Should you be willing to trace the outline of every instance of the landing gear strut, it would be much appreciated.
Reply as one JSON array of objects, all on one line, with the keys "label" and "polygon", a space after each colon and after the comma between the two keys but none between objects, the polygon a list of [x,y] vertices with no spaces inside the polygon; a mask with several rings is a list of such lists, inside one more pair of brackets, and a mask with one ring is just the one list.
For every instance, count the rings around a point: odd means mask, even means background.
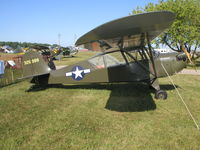
[{"label": "landing gear strut", "polygon": [[155,99],[159,99],[166,100],[167,98],[167,92],[163,90],[160,89],[159,83],[157,78],[153,79],[150,83],[150,88],[153,88],[155,91]]},{"label": "landing gear strut", "polygon": [[167,98],[167,92],[163,90],[157,90],[155,93],[155,98],[158,99],[166,100]]}]

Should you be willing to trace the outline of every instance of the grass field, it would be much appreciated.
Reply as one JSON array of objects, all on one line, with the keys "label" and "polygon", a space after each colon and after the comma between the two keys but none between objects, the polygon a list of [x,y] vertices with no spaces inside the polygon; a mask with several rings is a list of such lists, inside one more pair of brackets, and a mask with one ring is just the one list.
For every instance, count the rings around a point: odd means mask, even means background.
[{"label": "grass field", "polygon": [[[162,88],[168,92],[168,100],[155,100],[153,91],[146,86],[141,84],[111,84],[72,86],[49,86],[45,88],[38,87],[31,84],[27,81],[25,81],[0,88],[0,149],[4,150],[11,149],[29,150],[30,149],[59,149],[82,150],[87,149],[108,150],[112,149],[114,150],[153,149],[151,150],[160,149],[179,149],[183,150],[194,149],[198,150],[200,147],[200,132],[196,128],[185,109],[172,85],[170,83],[166,77],[159,80]],[[200,124],[200,77],[189,75],[176,75],[172,77],[185,100],[199,124]],[[84,56],[78,56],[74,59],[83,59]],[[73,61],[73,58],[69,58]]]},{"label": "grass field", "polygon": [[[45,89],[32,86],[31,84],[26,81],[8,86],[0,89],[0,145],[0,149],[104,149],[195,149],[199,149],[200,133],[196,128],[186,112],[173,87],[169,83],[166,78],[160,80],[162,88],[167,90],[169,97],[167,101],[155,100],[153,92],[143,85],[131,84],[106,85],[76,86],[59,86],[49,87]],[[173,77],[180,91],[189,107],[200,124],[200,103],[199,99],[200,95],[200,80],[199,76],[178,75]]]},{"label": "grass field", "polygon": [[194,64],[188,64],[187,67],[189,69],[200,69],[200,58],[196,59],[194,62]]}]

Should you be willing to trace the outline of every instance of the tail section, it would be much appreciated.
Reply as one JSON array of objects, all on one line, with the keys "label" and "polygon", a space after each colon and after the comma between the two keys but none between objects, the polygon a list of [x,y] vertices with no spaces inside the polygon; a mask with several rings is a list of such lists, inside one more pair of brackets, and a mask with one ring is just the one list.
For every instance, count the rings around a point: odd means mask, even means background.
[{"label": "tail section", "polygon": [[49,66],[48,67],[48,62],[45,62],[42,56],[42,54],[41,56],[38,52],[30,51],[25,54],[24,55],[22,59],[23,76],[23,78],[35,77],[44,76],[48,75],[51,70]]}]

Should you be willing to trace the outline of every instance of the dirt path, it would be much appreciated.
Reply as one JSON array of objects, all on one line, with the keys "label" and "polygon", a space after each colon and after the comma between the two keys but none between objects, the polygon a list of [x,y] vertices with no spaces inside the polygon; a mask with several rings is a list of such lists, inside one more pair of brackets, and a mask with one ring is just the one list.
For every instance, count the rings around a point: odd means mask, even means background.
[{"label": "dirt path", "polygon": [[178,73],[181,74],[185,74],[196,75],[200,75],[200,70],[188,69],[184,69],[180,72]]},{"label": "dirt path", "polygon": [[64,65],[60,66],[56,66],[56,69],[60,69],[66,67],[68,65]]}]

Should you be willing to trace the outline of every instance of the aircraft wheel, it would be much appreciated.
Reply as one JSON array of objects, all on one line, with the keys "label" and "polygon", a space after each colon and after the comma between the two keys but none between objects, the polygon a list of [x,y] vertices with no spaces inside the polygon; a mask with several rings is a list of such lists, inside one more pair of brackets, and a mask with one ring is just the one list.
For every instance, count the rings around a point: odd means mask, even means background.
[{"label": "aircraft wheel", "polygon": [[167,99],[167,92],[163,90],[158,90],[157,92],[156,90],[155,97],[156,99],[160,99],[165,100]]}]

